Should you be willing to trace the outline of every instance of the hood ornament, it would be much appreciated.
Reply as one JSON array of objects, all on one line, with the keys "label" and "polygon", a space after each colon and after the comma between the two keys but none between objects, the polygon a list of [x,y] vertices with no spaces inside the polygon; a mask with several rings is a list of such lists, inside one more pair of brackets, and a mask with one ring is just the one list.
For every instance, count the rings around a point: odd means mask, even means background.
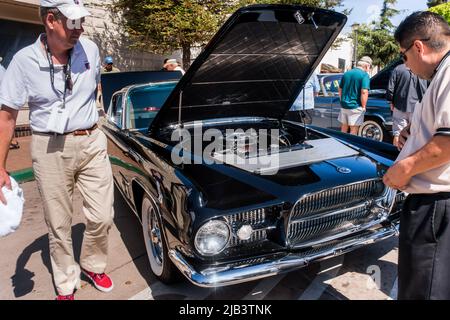
[{"label": "hood ornament", "polygon": [[346,174],[350,174],[352,172],[351,169],[350,169],[346,167],[339,166],[329,161],[323,161],[326,163],[334,167],[339,173]]},{"label": "hood ornament", "polygon": [[351,169],[350,169],[346,167],[338,167],[336,168],[338,172],[344,174],[348,174],[352,172]]}]

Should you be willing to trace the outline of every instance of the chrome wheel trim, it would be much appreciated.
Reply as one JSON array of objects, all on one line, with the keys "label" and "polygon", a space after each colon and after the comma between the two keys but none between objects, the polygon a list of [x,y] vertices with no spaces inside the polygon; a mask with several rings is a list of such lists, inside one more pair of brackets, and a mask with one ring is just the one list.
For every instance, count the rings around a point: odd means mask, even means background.
[{"label": "chrome wheel trim", "polygon": [[164,266],[164,249],[162,239],[161,229],[156,210],[149,199],[144,198],[142,209],[142,226],[147,254],[150,264],[151,268],[153,272],[156,276],[160,276],[163,272]]},{"label": "chrome wheel trim", "polygon": [[361,127],[360,136],[377,141],[382,141],[383,135],[383,131],[381,127],[375,122],[368,122],[370,123],[363,124]]}]

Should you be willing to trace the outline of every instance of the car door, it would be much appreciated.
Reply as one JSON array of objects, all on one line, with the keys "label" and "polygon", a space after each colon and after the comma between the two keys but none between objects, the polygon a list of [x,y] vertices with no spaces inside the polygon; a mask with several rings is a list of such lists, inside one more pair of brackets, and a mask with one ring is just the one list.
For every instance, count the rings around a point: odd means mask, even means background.
[{"label": "car door", "polygon": [[114,179],[121,192],[128,198],[129,198],[132,192],[130,182],[131,180],[128,173],[130,166],[135,167],[137,163],[135,160],[130,157],[128,143],[129,138],[128,133],[125,129],[125,125],[126,121],[125,116],[126,112],[124,112],[125,108],[124,98],[125,94],[124,92],[120,92],[113,95],[107,114],[107,121],[103,128],[108,138],[108,153],[110,158]]}]

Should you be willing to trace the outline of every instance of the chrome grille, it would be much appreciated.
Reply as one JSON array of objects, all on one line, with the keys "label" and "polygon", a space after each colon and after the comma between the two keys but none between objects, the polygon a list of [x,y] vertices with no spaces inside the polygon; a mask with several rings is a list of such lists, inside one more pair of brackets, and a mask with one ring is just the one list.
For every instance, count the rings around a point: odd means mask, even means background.
[{"label": "chrome grille", "polygon": [[[229,243],[229,247],[232,247],[252,242],[266,240],[267,236],[266,230],[262,229],[258,229],[258,227],[263,225],[266,221],[266,210],[263,208],[258,209],[250,210],[231,215],[225,217],[230,225],[232,230],[232,235]],[[249,224],[255,229],[251,235],[250,239],[246,240],[241,240],[235,235],[239,226],[244,223]]]},{"label": "chrome grille", "polygon": [[250,239],[246,240],[242,240],[238,239],[238,237],[234,235],[231,237],[229,245],[230,247],[239,245],[252,242],[264,240],[268,237],[267,236],[266,230],[262,229],[260,229],[254,231],[251,236]]},{"label": "chrome grille", "polygon": [[357,204],[367,200],[369,198],[379,196],[383,193],[385,187],[380,179],[376,179],[368,181],[341,186],[331,189],[329,189],[305,196],[296,203],[291,213],[291,220],[311,216],[322,212],[326,212]]},{"label": "chrome grille", "polygon": [[227,221],[232,225],[238,223],[244,222],[248,223],[252,225],[258,225],[264,223],[266,218],[266,212],[264,208],[260,208],[262,209],[248,210],[250,211],[241,212],[236,214],[230,215],[226,217]]},{"label": "chrome grille", "polygon": [[322,237],[333,234],[338,234],[347,230],[355,225],[367,222],[372,215],[371,211],[365,205],[361,205],[352,209],[339,211],[335,214],[331,214],[321,215],[316,218],[301,219],[293,222],[289,225],[288,237],[292,244],[314,240],[315,238]]}]

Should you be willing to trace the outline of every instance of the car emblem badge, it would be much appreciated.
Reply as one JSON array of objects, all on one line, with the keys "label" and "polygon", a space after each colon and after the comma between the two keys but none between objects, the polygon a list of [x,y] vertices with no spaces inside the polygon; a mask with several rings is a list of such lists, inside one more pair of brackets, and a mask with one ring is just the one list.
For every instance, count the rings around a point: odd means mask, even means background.
[{"label": "car emblem badge", "polygon": [[351,169],[350,169],[346,167],[337,167],[337,171],[340,173],[344,174],[348,174],[352,172]]},{"label": "car emblem badge", "polygon": [[305,21],[305,20],[301,14],[300,11],[297,11],[294,15],[295,18],[299,24],[303,24]]}]

